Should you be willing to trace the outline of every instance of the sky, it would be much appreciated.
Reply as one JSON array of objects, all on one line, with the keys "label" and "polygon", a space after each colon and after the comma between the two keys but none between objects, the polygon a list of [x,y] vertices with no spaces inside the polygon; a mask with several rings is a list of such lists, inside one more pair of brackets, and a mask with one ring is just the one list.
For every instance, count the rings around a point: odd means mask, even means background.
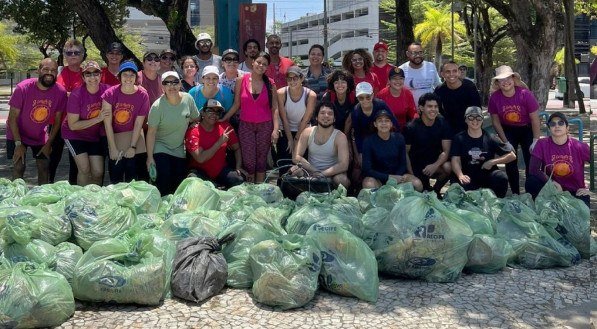
[{"label": "sky", "polygon": [[303,0],[305,1],[297,0],[253,0],[252,3],[267,3],[267,29],[269,30],[271,25],[273,24],[273,19],[274,13],[273,8],[275,2],[275,12],[276,20],[282,22],[282,23],[294,20],[306,15],[308,13],[319,13],[323,12],[323,0]]}]

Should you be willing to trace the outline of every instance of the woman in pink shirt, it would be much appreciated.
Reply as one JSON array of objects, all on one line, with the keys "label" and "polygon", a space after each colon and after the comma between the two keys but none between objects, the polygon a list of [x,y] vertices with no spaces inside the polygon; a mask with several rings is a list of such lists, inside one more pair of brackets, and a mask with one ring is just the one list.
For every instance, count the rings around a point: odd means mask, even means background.
[{"label": "woman in pink shirt", "polygon": [[243,166],[248,173],[247,181],[259,183],[264,181],[268,154],[271,146],[276,144],[279,136],[279,129],[276,94],[277,90],[275,84],[265,73],[270,62],[270,55],[262,51],[255,59],[253,63],[253,69],[251,73],[238,78],[235,84],[235,92],[234,103],[221,121],[227,121],[240,109],[240,123],[238,132],[242,154]]}]

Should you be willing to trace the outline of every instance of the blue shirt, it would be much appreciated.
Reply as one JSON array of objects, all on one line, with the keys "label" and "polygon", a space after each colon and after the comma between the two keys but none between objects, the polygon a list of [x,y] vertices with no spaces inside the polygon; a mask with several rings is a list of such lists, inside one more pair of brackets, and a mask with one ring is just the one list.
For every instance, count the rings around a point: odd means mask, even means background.
[{"label": "blue shirt", "polygon": [[[354,130],[354,137],[358,152],[359,153],[363,153],[363,142],[366,137],[377,133],[373,124],[377,111],[386,110],[391,114],[392,112],[384,101],[374,98],[373,101],[373,109],[371,115],[368,116],[363,113],[360,103],[357,103],[351,115],[352,123],[352,127]],[[397,120],[392,113],[391,119],[395,129],[400,129]]]},{"label": "blue shirt", "polygon": [[399,132],[390,133],[390,139],[384,140],[377,134],[369,136],[364,140],[363,146],[362,169],[365,177],[372,177],[377,179],[385,185],[390,175],[403,175],[407,172],[406,155],[406,146],[404,138]]},{"label": "blue shirt", "polygon": [[[218,85],[219,90],[213,98],[217,100],[221,103],[224,108],[226,112],[231,108],[234,99],[234,95],[232,91],[228,88],[224,86]],[[197,107],[200,112],[208,99],[202,94],[203,85],[199,85],[194,87],[189,90],[189,93],[194,100]]]}]

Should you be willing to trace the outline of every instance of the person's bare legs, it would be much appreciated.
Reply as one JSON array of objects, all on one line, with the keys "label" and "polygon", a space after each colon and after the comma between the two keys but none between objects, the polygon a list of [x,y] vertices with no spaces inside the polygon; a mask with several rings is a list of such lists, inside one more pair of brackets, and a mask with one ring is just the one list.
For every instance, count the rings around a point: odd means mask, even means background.
[{"label": "person's bare legs", "polygon": [[257,172],[255,175],[255,182],[256,184],[261,183],[263,183],[265,179],[265,172]]},{"label": "person's bare legs", "polygon": [[36,162],[38,174],[38,185],[48,184],[49,180],[49,159],[36,159]]},{"label": "person's bare legs", "polygon": [[102,156],[89,156],[90,172],[90,178],[89,183],[94,184],[101,186],[103,180],[104,168],[104,157]]}]

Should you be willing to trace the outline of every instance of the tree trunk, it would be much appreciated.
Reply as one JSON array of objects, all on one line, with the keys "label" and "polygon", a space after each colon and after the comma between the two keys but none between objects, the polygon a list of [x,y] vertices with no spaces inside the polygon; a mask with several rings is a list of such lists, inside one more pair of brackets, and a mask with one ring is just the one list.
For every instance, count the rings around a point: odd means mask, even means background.
[{"label": "tree trunk", "polygon": [[434,63],[438,72],[440,71],[440,66],[442,62],[442,52],[443,44],[441,35],[438,34],[436,43],[435,48],[435,54]]},{"label": "tree trunk", "polygon": [[577,76],[574,52],[574,0],[564,0],[565,26],[565,57],[564,64],[565,76],[567,80],[567,91],[564,95],[564,106],[574,109],[575,107],[575,100],[578,100],[579,104],[579,113],[582,114],[586,113],[584,106],[584,102]]},{"label": "tree trunk", "polygon": [[395,0],[396,13],[395,18],[397,36],[396,37],[396,64],[399,65],[407,61],[406,52],[410,43],[414,42],[413,21],[412,17],[410,14],[410,0]]}]

